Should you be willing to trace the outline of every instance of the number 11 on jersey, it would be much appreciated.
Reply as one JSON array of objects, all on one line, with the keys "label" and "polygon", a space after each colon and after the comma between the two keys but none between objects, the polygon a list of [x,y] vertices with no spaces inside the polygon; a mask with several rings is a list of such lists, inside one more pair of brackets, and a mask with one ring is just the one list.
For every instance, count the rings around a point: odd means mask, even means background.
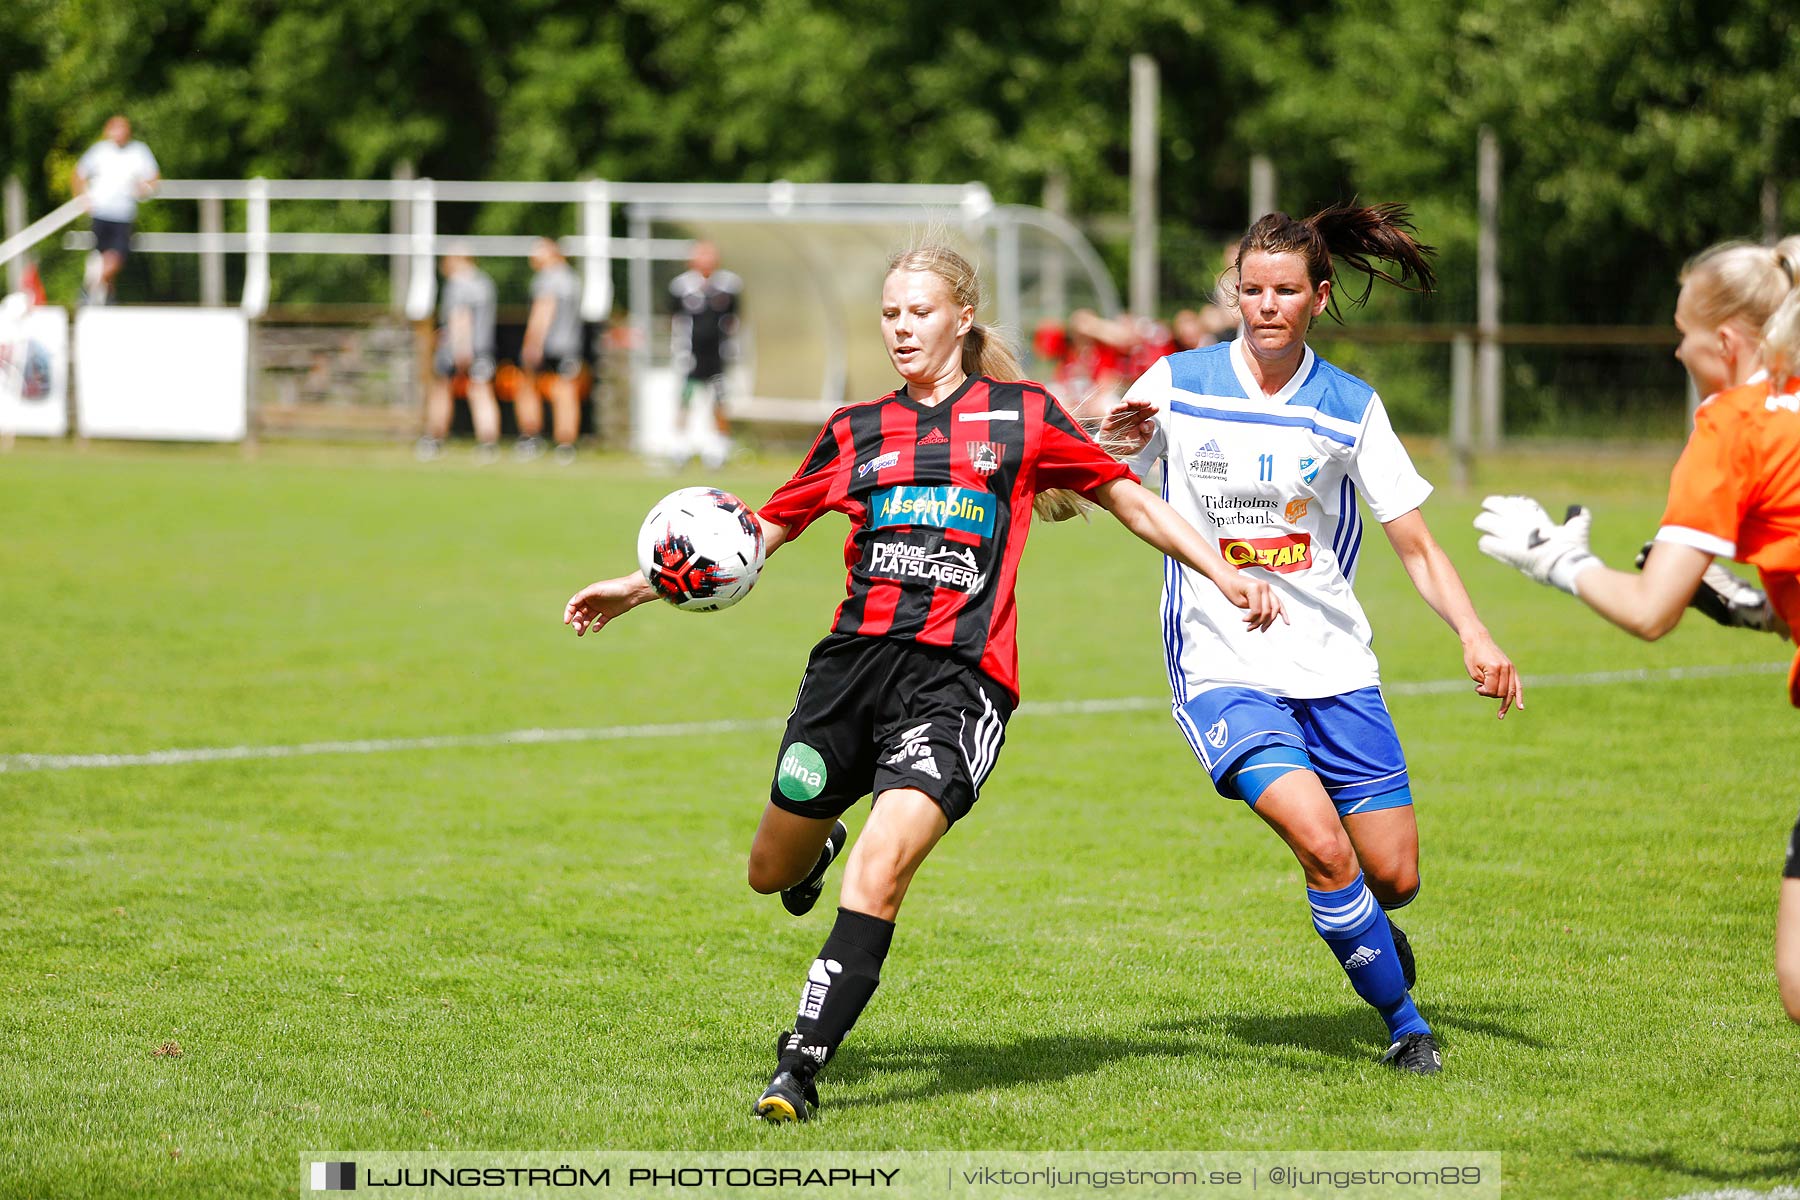
[{"label": "number 11 on jersey", "polygon": [[1272,481],[1275,456],[1271,454],[1263,454],[1258,456],[1259,472],[1259,481]]}]

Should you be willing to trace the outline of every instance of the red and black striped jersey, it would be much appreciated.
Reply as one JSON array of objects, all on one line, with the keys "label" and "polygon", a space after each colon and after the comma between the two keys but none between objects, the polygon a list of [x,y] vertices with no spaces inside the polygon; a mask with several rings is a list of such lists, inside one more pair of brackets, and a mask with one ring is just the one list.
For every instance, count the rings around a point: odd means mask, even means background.
[{"label": "red and black striped jersey", "polygon": [[902,639],[947,649],[1018,696],[1015,589],[1017,571],[1030,528],[1033,498],[1039,491],[1062,487],[1086,496],[1108,481],[1133,478],[1129,469],[1102,451],[1043,386],[1029,382],[1002,382],[977,375],[932,407],[910,399],[903,388],[876,401],[841,408],[827,421],[797,473],[760,509],[760,516],[796,537],[825,511],[843,512],[852,524],[845,546],[848,592],[834,619],[835,632]]}]

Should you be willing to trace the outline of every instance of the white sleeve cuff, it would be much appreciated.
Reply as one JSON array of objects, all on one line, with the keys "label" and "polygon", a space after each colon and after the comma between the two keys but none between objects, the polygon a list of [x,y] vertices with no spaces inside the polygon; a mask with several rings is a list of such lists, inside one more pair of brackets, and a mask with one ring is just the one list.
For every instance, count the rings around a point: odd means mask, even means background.
[{"label": "white sleeve cuff", "polygon": [[1660,528],[1654,540],[1684,545],[1727,560],[1736,558],[1735,543],[1704,531],[1682,526],[1671,525]]},{"label": "white sleeve cuff", "polygon": [[[1385,503],[1378,508],[1370,502],[1370,509],[1377,522],[1384,525],[1421,507],[1434,491],[1433,485],[1422,477],[1415,475],[1411,485],[1383,498]],[[1368,500],[1366,493],[1363,499]]]}]

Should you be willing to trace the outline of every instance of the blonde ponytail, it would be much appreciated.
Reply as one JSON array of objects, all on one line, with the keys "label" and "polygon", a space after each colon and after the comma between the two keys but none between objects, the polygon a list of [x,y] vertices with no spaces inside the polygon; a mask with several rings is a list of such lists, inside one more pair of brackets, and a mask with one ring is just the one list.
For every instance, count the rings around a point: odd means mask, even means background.
[{"label": "blonde ponytail", "polygon": [[1790,236],[1772,248],[1775,259],[1788,284],[1786,295],[1763,325],[1761,332],[1763,362],[1770,372],[1773,387],[1779,389],[1787,377],[1800,373],[1800,236]]},{"label": "blonde ponytail", "polygon": [[995,380],[1009,381],[1023,379],[1024,370],[1019,360],[1008,345],[992,327],[975,322],[965,339],[962,354],[962,368],[967,375],[982,375]]}]

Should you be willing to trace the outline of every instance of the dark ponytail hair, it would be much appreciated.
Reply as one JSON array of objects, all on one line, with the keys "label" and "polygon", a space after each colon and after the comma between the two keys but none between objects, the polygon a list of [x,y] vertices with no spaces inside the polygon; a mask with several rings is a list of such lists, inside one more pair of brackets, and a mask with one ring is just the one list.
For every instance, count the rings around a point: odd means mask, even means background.
[{"label": "dark ponytail hair", "polygon": [[[1307,265],[1309,277],[1314,286],[1334,278],[1337,260],[1366,275],[1366,288],[1351,301],[1359,306],[1366,302],[1377,278],[1412,292],[1429,293],[1436,284],[1431,259],[1436,249],[1417,240],[1410,212],[1404,204],[1358,205],[1353,201],[1334,205],[1298,221],[1279,211],[1262,216],[1240,240],[1235,266],[1241,269],[1243,257],[1252,252],[1301,254]],[[1339,319],[1334,294],[1330,311],[1334,319]],[[1394,270],[1383,269],[1379,262],[1391,264]]]}]

